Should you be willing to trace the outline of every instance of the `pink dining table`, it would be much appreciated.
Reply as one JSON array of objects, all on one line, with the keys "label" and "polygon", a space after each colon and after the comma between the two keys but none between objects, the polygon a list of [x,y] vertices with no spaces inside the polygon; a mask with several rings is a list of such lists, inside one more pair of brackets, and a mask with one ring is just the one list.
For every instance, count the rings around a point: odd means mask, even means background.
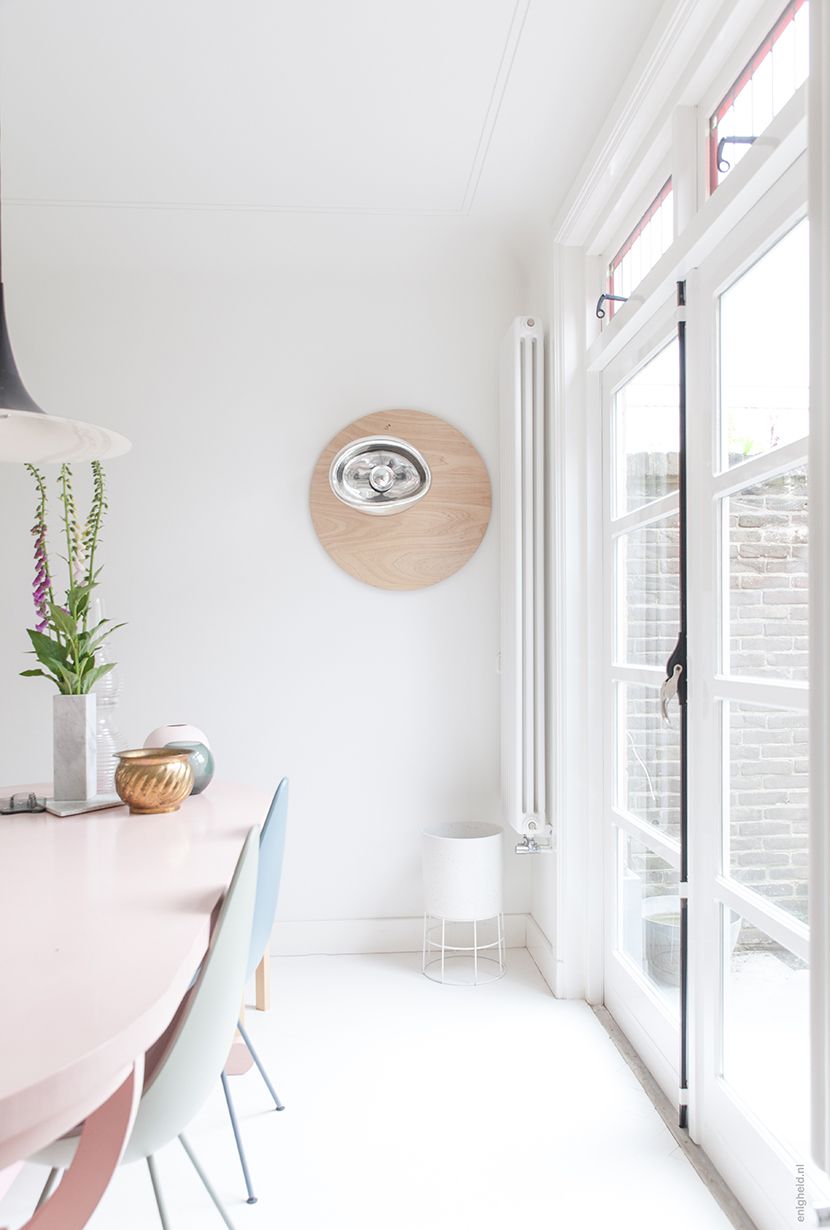
[{"label": "pink dining table", "polygon": [[[86,1125],[75,1161],[54,1194],[26,1225],[43,1229],[83,1226],[99,1201],[126,1145],[140,1094],[144,1053],[165,1029],[188,988],[209,942],[211,919],[228,886],[247,832],[264,821],[271,798],[257,787],[214,781],[201,795],[186,799],[177,812],[148,816],[131,815],[125,806],[62,819],[46,813],[0,816],[0,1188],[17,1163],[85,1119]],[[25,790],[48,795],[47,785],[0,787],[0,798]]]}]

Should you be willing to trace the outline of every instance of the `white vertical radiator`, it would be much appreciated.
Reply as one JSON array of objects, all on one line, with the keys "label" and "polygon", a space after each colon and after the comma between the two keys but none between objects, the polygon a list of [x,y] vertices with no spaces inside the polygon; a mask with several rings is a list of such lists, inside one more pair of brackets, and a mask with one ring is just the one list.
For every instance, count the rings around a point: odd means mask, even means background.
[{"label": "white vertical radiator", "polygon": [[530,841],[550,833],[546,811],[545,704],[545,503],[544,328],[539,318],[517,317],[503,343],[501,353],[501,529],[502,586],[501,614],[502,809],[504,821]]}]

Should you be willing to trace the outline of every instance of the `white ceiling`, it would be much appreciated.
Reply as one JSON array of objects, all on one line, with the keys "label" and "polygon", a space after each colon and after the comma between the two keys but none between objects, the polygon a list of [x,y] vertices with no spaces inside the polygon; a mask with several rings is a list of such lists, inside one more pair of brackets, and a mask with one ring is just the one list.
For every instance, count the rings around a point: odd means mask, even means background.
[{"label": "white ceiling", "polygon": [[659,9],[661,0],[0,0],[0,47],[3,197],[15,200],[246,208],[277,210],[464,214],[473,211],[555,211],[604,119]]}]

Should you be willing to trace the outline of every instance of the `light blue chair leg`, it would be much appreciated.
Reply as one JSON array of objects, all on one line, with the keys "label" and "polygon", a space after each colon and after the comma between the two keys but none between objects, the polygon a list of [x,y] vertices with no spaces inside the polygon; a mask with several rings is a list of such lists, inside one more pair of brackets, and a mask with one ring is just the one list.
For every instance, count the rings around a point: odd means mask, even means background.
[{"label": "light blue chair leg", "polygon": [[276,1110],[281,1111],[285,1109],[279,1098],[273,1086],[241,1021],[238,1021],[238,1029],[275,1103]]},{"label": "light blue chair leg", "polygon": [[180,1134],[178,1138],[205,1188],[229,1230],[236,1230],[227,1212],[195,1156],[184,1135]]},{"label": "light blue chair leg", "polygon": [[222,1084],[230,1116],[240,1161],[248,1194],[247,1203],[252,1204],[257,1202],[257,1198],[254,1193],[244,1148],[226,1073],[223,1069],[221,1076]]},{"label": "light blue chair leg", "polygon": [[163,1230],[170,1230],[169,1220],[157,1171],[153,1155],[149,1155],[146,1159],[149,1171],[158,1210]]}]

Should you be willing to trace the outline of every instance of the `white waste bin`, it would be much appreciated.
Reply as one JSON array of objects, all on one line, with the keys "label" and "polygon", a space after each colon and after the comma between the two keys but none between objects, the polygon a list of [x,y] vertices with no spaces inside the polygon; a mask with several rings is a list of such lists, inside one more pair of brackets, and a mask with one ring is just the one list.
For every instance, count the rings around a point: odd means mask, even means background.
[{"label": "white waste bin", "polygon": [[496,980],[504,975],[504,939],[502,873],[502,827],[486,822],[463,821],[433,825],[422,830],[422,851],[425,904],[423,957],[423,972],[433,980],[450,985],[475,985]]}]

